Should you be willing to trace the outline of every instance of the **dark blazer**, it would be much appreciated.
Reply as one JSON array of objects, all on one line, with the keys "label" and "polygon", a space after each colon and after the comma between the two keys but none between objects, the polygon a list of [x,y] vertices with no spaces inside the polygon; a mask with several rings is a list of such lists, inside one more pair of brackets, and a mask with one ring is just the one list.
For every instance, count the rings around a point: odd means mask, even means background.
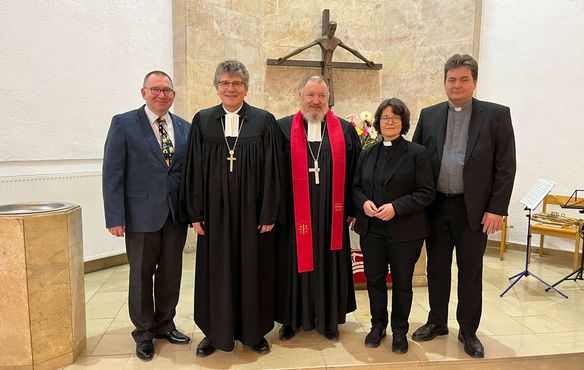
[{"label": "dark blazer", "polygon": [[[481,229],[481,221],[485,211],[500,215],[506,215],[512,191],[516,169],[515,143],[509,108],[498,104],[473,99],[463,174],[464,196],[470,228],[474,231]],[[412,141],[426,147],[430,156],[434,178],[437,183],[441,164],[447,123],[448,109],[448,102],[443,102],[432,106],[422,109]]]},{"label": "dark blazer", "polygon": [[178,200],[184,152],[190,127],[189,123],[178,116],[171,114],[175,138],[173,144],[175,152],[170,167],[166,165],[160,146],[152,129],[143,107],[113,117],[104,148],[103,171],[102,183],[106,223],[106,227],[123,226],[130,232],[153,232],[162,228],[170,212],[174,220],[178,223]]},{"label": "dark blazer", "polygon": [[[386,222],[387,230],[393,239],[397,241],[406,241],[422,239],[429,235],[429,229],[426,216],[425,207],[433,201],[435,194],[434,183],[430,162],[425,150],[422,146],[401,139],[392,152],[392,156],[389,163],[389,169],[385,175],[383,195],[383,204],[392,203],[396,214],[394,218]],[[379,152],[384,144],[380,143],[363,151],[359,158],[355,174],[353,188],[353,198],[358,210],[355,227],[355,231],[362,236],[367,234],[370,217],[366,216],[363,210],[363,203],[373,198],[373,184],[374,172]]]}]

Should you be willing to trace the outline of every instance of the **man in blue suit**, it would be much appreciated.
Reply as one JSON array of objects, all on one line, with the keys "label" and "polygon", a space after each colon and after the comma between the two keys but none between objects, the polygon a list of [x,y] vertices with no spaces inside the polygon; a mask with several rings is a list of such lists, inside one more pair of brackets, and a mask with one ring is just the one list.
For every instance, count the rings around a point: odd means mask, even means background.
[{"label": "man in blue suit", "polygon": [[140,108],[113,117],[104,148],[103,171],[103,192],[106,226],[112,235],[125,238],[127,255],[130,267],[129,297],[128,301],[130,317],[135,327],[132,335],[137,344],[136,355],[143,360],[151,360],[154,354],[153,338],[164,339],[176,344],[190,343],[190,338],[177,330],[173,321],[178,303],[182,268],[182,255],[188,226],[178,221],[178,199],[184,152],[190,126],[185,120],[168,112],[175,98],[171,77],[161,71],[152,71],[145,76],[141,92],[146,104]]}]

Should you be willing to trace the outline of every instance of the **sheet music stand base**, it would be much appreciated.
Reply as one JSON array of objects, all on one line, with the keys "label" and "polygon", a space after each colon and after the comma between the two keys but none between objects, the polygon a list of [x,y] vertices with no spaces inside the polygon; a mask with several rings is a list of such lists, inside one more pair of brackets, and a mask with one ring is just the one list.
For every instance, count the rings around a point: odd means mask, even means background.
[{"label": "sheet music stand base", "polygon": [[531,246],[531,209],[526,207],[525,209],[529,213],[525,216],[528,217],[528,226],[527,237],[526,250],[525,265],[525,269],[517,274],[510,277],[509,280],[515,279],[500,295],[501,298],[523,277],[533,276],[543,284],[547,286],[546,292],[550,290],[548,289],[552,289],[563,297],[567,299],[569,297],[553,286],[549,284],[542,279],[536,275],[530,272],[528,267],[529,263],[529,259]]}]

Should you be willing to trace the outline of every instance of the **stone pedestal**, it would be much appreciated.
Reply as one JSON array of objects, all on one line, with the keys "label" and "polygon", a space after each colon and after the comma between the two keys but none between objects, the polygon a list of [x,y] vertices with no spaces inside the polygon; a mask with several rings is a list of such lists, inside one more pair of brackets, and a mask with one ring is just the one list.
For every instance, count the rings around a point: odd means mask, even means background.
[{"label": "stone pedestal", "polygon": [[0,215],[0,281],[2,285],[0,298],[0,369],[54,369],[72,363],[85,347],[85,307],[81,210],[79,206],[61,204],[61,210],[39,213],[20,214],[16,212]]}]

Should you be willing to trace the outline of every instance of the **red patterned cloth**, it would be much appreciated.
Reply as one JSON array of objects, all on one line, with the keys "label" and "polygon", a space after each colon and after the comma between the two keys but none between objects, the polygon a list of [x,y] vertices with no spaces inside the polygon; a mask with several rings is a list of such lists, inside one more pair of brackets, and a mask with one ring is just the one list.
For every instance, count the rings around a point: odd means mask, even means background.
[{"label": "red patterned cloth", "polygon": [[[356,288],[366,288],[366,278],[364,273],[363,256],[363,252],[359,249],[351,249],[351,253],[352,267],[354,283]],[[386,280],[388,282],[392,282],[391,273],[388,273]]]}]

